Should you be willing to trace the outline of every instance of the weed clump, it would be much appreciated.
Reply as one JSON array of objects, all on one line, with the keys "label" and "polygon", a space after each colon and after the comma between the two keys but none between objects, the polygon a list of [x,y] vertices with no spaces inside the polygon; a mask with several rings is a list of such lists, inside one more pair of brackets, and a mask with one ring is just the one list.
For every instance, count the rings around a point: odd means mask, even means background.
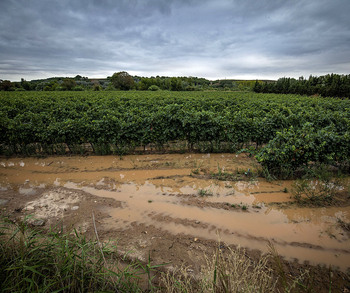
[{"label": "weed clump", "polygon": [[198,191],[198,195],[202,197],[207,196],[213,196],[213,192],[210,190],[203,189],[199,189]]},{"label": "weed clump", "polygon": [[341,177],[335,175],[324,166],[320,166],[310,171],[301,179],[295,181],[292,187],[292,193],[294,198],[298,203],[303,204],[325,205],[333,202],[335,196],[340,190],[344,189],[344,183]]}]

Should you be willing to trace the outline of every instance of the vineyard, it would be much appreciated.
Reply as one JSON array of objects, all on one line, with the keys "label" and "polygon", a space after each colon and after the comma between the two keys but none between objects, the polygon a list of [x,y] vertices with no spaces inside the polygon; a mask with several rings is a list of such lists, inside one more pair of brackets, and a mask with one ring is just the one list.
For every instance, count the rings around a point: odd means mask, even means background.
[{"label": "vineyard", "polygon": [[244,149],[253,153],[260,164],[271,172],[278,173],[283,169],[293,170],[316,163],[322,163],[342,168],[349,171],[350,155],[350,100],[346,100],[292,95],[264,94],[235,92],[169,92],[165,91],[148,92],[0,92],[0,155],[46,155],[72,153],[83,153],[88,149],[97,154],[115,154],[122,155],[137,151],[143,151],[151,146],[160,151],[234,152]]}]

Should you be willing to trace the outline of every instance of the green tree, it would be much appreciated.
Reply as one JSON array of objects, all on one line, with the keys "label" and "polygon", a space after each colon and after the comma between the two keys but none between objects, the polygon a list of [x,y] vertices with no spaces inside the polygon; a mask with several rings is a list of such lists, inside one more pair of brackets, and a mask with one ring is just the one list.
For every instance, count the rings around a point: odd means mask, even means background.
[{"label": "green tree", "polygon": [[181,79],[176,77],[172,77],[170,80],[170,89],[173,91],[179,91],[183,89]]},{"label": "green tree", "polygon": [[127,72],[123,71],[122,72],[114,73],[111,78],[111,81],[114,86],[116,89],[125,90],[129,90],[134,88],[135,87],[135,83],[133,78]]},{"label": "green tree", "polygon": [[262,87],[258,80],[257,79],[254,85],[253,90],[253,91],[259,93],[262,91]]},{"label": "green tree", "polygon": [[28,90],[32,89],[31,88],[31,87],[30,83],[22,78],[21,79],[21,83],[20,83],[23,89]]},{"label": "green tree", "polygon": [[0,80],[0,90],[9,91],[14,90],[14,87],[12,83],[10,82],[12,81],[6,80]]},{"label": "green tree", "polygon": [[76,83],[74,79],[67,78],[63,80],[62,86],[64,90],[73,90],[73,89],[76,85]]}]

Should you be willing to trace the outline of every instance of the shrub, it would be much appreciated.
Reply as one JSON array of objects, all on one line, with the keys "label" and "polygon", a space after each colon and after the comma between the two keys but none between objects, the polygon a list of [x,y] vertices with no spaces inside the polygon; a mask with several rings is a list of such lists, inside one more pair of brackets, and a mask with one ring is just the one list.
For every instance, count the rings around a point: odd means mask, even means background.
[{"label": "shrub", "polygon": [[156,85],[152,85],[147,89],[150,91],[157,91],[161,89]]},{"label": "shrub", "polygon": [[301,129],[295,129],[291,126],[290,128],[277,133],[275,137],[256,155],[256,158],[261,165],[269,170],[270,173],[275,175],[289,177],[296,171],[301,168],[312,166],[315,162],[322,163],[329,165],[339,165],[345,161],[349,161],[350,153],[350,136],[348,131],[343,134],[337,133],[333,125],[317,130],[312,123],[305,123]]}]

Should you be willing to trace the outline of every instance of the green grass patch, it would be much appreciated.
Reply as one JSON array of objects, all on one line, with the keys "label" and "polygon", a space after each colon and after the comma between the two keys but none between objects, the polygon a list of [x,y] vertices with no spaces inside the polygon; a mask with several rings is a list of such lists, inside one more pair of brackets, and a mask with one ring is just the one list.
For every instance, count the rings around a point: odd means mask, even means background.
[{"label": "green grass patch", "polygon": [[3,217],[0,222],[0,292],[142,292],[137,280],[144,272],[138,263],[132,263],[122,269],[118,264],[118,257],[116,247],[110,243],[101,244],[96,241],[88,240],[75,230],[70,233],[64,233],[60,229],[44,232],[31,228],[26,221],[14,223]]},{"label": "green grass patch", "polygon": [[213,196],[213,192],[210,190],[203,189],[199,189],[198,191],[198,195],[202,197],[207,196]]}]

